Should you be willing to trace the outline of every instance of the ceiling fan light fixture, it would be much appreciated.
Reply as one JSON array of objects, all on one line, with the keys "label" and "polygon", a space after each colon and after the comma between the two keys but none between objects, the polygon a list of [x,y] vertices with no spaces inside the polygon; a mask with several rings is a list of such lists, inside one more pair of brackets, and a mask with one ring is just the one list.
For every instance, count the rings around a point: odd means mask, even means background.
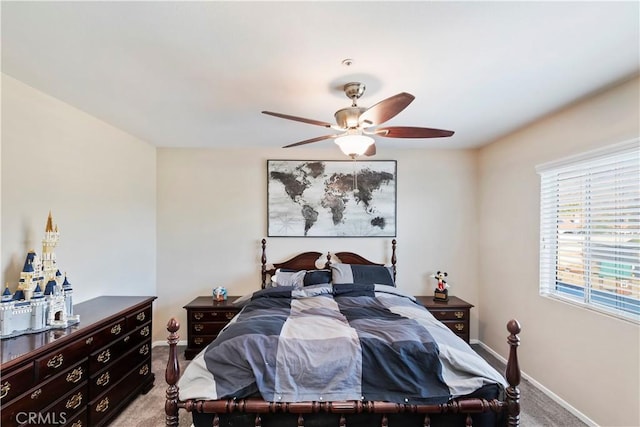
[{"label": "ceiling fan light fixture", "polygon": [[340,148],[342,152],[346,155],[351,157],[356,156],[360,156],[364,154],[370,146],[374,143],[374,139],[372,137],[360,134],[349,134],[335,138],[335,142]]}]

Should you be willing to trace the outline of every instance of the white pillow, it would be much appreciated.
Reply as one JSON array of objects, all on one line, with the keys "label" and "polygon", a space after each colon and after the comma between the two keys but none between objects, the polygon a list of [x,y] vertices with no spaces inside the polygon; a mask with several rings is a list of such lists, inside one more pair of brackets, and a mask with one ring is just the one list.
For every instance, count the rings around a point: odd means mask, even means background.
[{"label": "white pillow", "polygon": [[295,272],[282,271],[278,269],[273,277],[271,277],[272,287],[281,286],[287,286],[302,287],[304,283],[304,279],[306,272],[306,270],[295,271]]}]

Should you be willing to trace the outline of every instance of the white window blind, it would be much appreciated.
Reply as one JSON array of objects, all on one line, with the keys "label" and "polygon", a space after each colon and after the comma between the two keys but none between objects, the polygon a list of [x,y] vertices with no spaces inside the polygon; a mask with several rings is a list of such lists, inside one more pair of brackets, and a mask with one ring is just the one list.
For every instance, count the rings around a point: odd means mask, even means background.
[{"label": "white window blind", "polygon": [[640,322],[640,146],[638,139],[595,152],[538,167],[541,178],[541,195],[540,294],[568,300],[621,317]]}]

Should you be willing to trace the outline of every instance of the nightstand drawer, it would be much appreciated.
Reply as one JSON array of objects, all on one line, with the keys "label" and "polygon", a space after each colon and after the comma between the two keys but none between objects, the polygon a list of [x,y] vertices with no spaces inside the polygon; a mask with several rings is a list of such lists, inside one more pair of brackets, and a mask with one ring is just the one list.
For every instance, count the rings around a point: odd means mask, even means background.
[{"label": "nightstand drawer", "polygon": [[455,333],[459,335],[463,335],[468,334],[468,324],[467,322],[457,321],[443,321],[442,323],[450,329]]},{"label": "nightstand drawer", "polygon": [[450,310],[434,309],[430,311],[436,319],[443,321],[450,320],[464,320],[468,319],[468,311],[464,309],[462,310]]},{"label": "nightstand drawer", "polygon": [[229,322],[206,322],[208,323],[200,322],[196,322],[192,324],[189,332],[198,335],[217,335]]},{"label": "nightstand drawer", "polygon": [[209,311],[199,310],[191,312],[190,319],[197,322],[218,321],[222,321],[227,322],[233,318],[237,314],[239,310],[223,310]]},{"label": "nightstand drawer", "polygon": [[198,348],[203,348],[214,340],[218,335],[193,335],[189,336],[188,343],[189,347]]},{"label": "nightstand drawer", "polygon": [[184,307],[187,311],[188,326],[187,330],[188,338],[187,336],[188,345],[185,351],[185,358],[191,359],[218,336],[220,332],[239,312],[241,308],[233,305],[233,302],[239,297],[230,295],[226,301],[214,301],[211,296],[202,296],[196,298]]},{"label": "nightstand drawer", "polygon": [[449,301],[434,301],[433,297],[423,296],[416,296],[417,300],[438,320],[451,330],[458,336],[469,344],[470,338],[470,309],[474,306],[455,296],[449,296]]}]

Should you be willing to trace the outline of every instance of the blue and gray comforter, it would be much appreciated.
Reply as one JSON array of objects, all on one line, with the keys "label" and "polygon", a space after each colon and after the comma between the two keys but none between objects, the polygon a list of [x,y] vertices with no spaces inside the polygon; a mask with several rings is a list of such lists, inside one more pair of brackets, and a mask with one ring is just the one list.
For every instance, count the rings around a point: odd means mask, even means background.
[{"label": "blue and gray comforter", "polygon": [[468,394],[487,384],[504,384],[503,378],[468,346],[413,299],[390,286],[349,284],[345,285],[323,285],[300,288],[284,287],[271,288],[254,293],[250,301],[218,337],[190,363],[179,383],[181,399],[206,399],[241,398],[259,394],[264,400],[278,402],[359,400],[375,400],[414,404],[444,403],[451,398]]}]

